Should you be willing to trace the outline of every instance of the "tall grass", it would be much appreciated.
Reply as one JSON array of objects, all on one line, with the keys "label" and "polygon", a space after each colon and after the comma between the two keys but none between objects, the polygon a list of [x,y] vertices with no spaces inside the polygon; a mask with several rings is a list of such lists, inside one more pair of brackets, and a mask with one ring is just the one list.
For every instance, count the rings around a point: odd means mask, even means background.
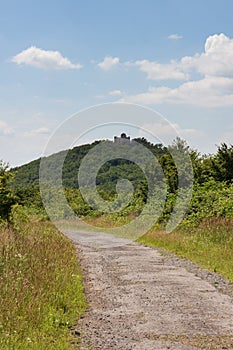
[{"label": "tall grass", "polygon": [[137,240],[146,245],[159,247],[189,259],[210,270],[218,273],[233,282],[233,266],[232,262],[233,252],[233,220],[224,218],[215,218],[201,222],[197,228],[186,228],[184,227],[171,233],[167,233],[163,231],[151,231]]},{"label": "tall grass", "polygon": [[82,278],[75,251],[71,243],[48,222],[40,223],[36,222],[24,223],[13,228],[4,227],[0,228],[0,349],[39,350],[43,349],[54,350],[65,350],[72,349],[72,340],[69,328],[85,310],[86,305],[83,291]]}]

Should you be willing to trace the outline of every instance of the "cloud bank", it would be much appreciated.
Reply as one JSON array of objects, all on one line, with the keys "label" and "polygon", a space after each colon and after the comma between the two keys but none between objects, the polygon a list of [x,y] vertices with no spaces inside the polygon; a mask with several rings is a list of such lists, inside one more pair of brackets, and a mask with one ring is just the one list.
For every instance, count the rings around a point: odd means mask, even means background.
[{"label": "cloud bank", "polygon": [[188,104],[209,107],[233,106],[233,39],[230,38],[223,34],[216,34],[208,37],[205,43],[204,53],[198,53],[193,56],[187,56],[183,57],[178,61],[174,60],[167,64],[162,64],[145,60],[135,62],[134,65],[139,67],[141,71],[146,73],[148,80],[185,80],[177,87],[173,88],[169,87],[165,84],[158,86],[151,85],[147,91],[138,94],[125,97],[122,101],[152,105],[165,103],[178,104]]},{"label": "cloud bank", "polygon": [[140,60],[142,61],[137,61],[133,64],[137,66],[138,66],[141,71],[146,73],[147,74],[147,78],[151,80],[184,80],[188,79],[188,75],[182,68],[181,64],[177,63],[176,61],[172,61],[168,64],[161,64],[157,62],[151,62],[147,60]]}]

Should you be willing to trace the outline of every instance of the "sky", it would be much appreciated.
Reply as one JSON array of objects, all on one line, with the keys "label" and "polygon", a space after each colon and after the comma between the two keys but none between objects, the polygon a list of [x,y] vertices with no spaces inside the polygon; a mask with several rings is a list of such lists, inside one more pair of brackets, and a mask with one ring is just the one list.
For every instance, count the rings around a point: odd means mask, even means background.
[{"label": "sky", "polygon": [[[56,129],[70,117],[81,110],[105,103],[116,102],[136,104],[154,110],[164,117],[191,146],[202,153],[214,153],[222,142],[233,144],[233,0],[216,1],[150,0],[120,0],[116,1],[104,0],[31,1],[27,0],[4,1],[0,0],[0,159],[12,166],[21,165],[41,156],[46,145]],[[99,139],[107,137],[100,126],[98,134],[86,136],[85,142],[92,142],[95,136]],[[156,122],[148,127],[152,130],[159,130]],[[85,130],[85,118],[81,118],[82,130]],[[114,117],[109,114],[109,123],[115,122]],[[142,128],[146,123],[141,119]],[[140,136],[135,132],[132,137]],[[113,137],[109,131],[109,138]]]}]

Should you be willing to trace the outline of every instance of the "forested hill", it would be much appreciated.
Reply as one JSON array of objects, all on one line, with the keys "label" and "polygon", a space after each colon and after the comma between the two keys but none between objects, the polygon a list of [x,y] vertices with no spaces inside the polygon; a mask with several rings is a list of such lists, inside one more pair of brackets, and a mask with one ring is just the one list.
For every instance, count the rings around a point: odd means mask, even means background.
[{"label": "forested hill", "polygon": [[[228,146],[224,143],[219,146],[215,155],[201,156],[198,151],[190,148],[185,141],[178,138],[173,142],[171,146],[166,147],[161,144],[153,144],[143,137],[134,139],[134,140],[148,148],[157,158],[163,169],[166,179],[168,187],[171,192],[175,191],[177,187],[177,173],[175,165],[170,153],[170,148],[182,148],[189,154],[192,162],[194,173],[195,183],[203,184],[211,180],[229,183],[233,182],[233,145]],[[96,141],[91,144],[87,144],[75,147],[67,151],[62,151],[52,155],[47,158],[48,180],[50,175],[50,169],[56,170],[58,166],[58,160],[64,152],[67,152],[63,167],[63,186],[71,188],[78,188],[78,183],[77,179],[79,167],[82,159],[91,149],[102,141]],[[127,178],[131,181],[136,181],[137,185],[142,180],[144,176],[138,166],[129,161],[122,159],[114,159],[114,156],[112,160],[108,162],[100,169],[97,180],[97,185],[103,185],[108,186],[110,183],[115,184],[119,178]],[[38,187],[39,177],[40,158],[29,163],[10,170],[15,173],[13,185],[16,188],[22,188],[35,186]],[[140,158],[140,154],[137,156]]]},{"label": "forested hill", "polygon": [[[69,150],[66,157],[63,169],[63,174],[66,181],[66,185],[73,187],[77,178],[77,170],[80,164],[82,158],[87,154],[90,149],[101,141],[96,141],[91,144],[87,144],[75,147],[73,149]],[[21,187],[25,187],[39,184],[39,170],[41,158],[35,160],[21,166],[10,169],[16,174],[14,179],[13,186],[18,188]],[[68,152],[66,151],[62,151],[47,157],[48,165],[48,169],[56,169],[57,165],[57,160],[61,157],[63,153]]]},{"label": "forested hill", "polygon": [[[57,167],[58,160],[62,155],[62,153],[67,152],[67,153],[63,167],[63,184],[65,187],[76,188],[78,187],[77,179],[78,169],[83,158],[90,150],[92,148],[102,141],[94,141],[96,142],[75,147],[67,151],[62,151],[52,155],[47,158],[48,174],[49,179],[49,169],[56,169]],[[27,164],[17,167],[11,169],[15,174],[13,185],[16,188],[32,186],[34,185],[38,186],[39,176],[39,170],[41,158],[40,158]],[[125,175],[127,165],[127,173],[131,173],[131,179],[133,181],[132,176],[138,178],[142,176],[139,169],[135,173],[135,169],[134,165],[127,161],[122,159],[118,159],[107,163],[100,173],[99,181],[102,182],[106,179],[119,177],[123,172]],[[144,138],[138,138],[133,140],[135,140],[145,146],[158,157],[166,153],[167,149],[161,144],[153,144],[149,142]],[[113,167],[114,169],[114,175],[113,172]]]},{"label": "forested hill", "polygon": [[[200,155],[197,151],[190,148],[184,140],[177,139],[169,146],[165,147],[161,144],[152,144],[144,138],[134,139],[149,149],[157,158],[163,172],[162,176],[155,168],[149,166],[143,170],[133,162],[122,158],[115,159],[113,151],[111,159],[100,167],[96,180],[97,190],[102,197],[110,203],[117,198],[117,184],[119,179],[128,179],[133,186],[134,192],[132,200],[126,208],[115,215],[114,219],[125,218],[139,214],[147,201],[148,189],[161,189],[166,181],[166,202],[159,223],[166,222],[172,211],[176,201],[180,177],[189,180],[192,175],[182,158],[180,163],[179,180],[176,166],[171,155],[174,150],[180,150],[189,155],[192,163],[194,178],[194,184],[191,202],[184,221],[190,225],[199,223],[208,218],[223,217],[233,219],[233,145],[221,144],[214,155]],[[95,141],[94,143],[81,146],[49,156],[46,160],[47,165],[45,178],[48,183],[48,192],[57,191],[56,180],[50,183],[51,169],[55,175],[59,165],[59,158],[63,155],[62,152],[67,152],[63,167],[62,179],[67,199],[74,211],[80,215],[94,217],[100,216],[104,213],[96,211],[83,200],[78,184],[78,171],[82,159],[91,149],[103,141]],[[16,174],[12,185],[18,203],[36,211],[43,212],[43,205],[40,194],[39,183],[40,158],[20,167],[10,170]],[[103,144],[103,153],[108,152],[109,145],[113,141],[108,141]],[[137,151],[137,160],[143,159],[143,152]],[[91,175],[95,161],[86,169]],[[58,206],[57,211],[59,219],[63,209]],[[66,217],[65,209],[61,217]],[[135,153],[133,147],[129,152]],[[150,187],[147,182],[149,177]],[[184,182],[183,189],[186,186]]]}]

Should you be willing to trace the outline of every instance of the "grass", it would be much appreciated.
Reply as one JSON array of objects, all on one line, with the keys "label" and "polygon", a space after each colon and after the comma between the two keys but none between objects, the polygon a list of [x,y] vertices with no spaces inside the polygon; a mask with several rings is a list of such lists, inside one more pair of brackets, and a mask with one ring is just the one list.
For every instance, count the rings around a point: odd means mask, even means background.
[{"label": "grass", "polygon": [[74,340],[69,329],[85,311],[86,303],[83,291],[82,277],[74,248],[70,241],[56,230],[53,225],[48,222],[31,222],[21,224],[14,230],[8,227],[1,227],[0,232],[0,345],[1,350],[9,349],[22,350],[39,350],[43,349],[52,350],[69,350],[74,348]]},{"label": "grass", "polygon": [[208,269],[208,270],[216,272],[228,279],[233,283],[233,267],[232,263],[233,249],[233,219],[215,218],[204,222],[195,228],[185,228],[169,233],[162,231],[151,231],[138,239],[138,242],[150,246],[163,248],[184,258],[187,258],[203,267]]},{"label": "grass", "polygon": [[[0,230],[0,350],[39,350],[43,349],[54,350],[70,350],[75,348],[77,341],[71,335],[70,328],[86,310],[86,303],[83,291],[82,278],[74,247],[69,240],[57,231],[50,222],[28,222],[22,219],[22,215],[15,224],[14,229],[4,226]],[[195,228],[183,228],[168,234],[163,231],[151,231],[137,240],[141,243],[149,246],[160,247],[197,263],[203,267],[220,274],[233,282],[233,269],[232,265],[233,245],[233,220],[216,218],[204,222]],[[109,222],[104,219],[101,224],[109,226]],[[95,223],[100,223],[97,219]]]}]

